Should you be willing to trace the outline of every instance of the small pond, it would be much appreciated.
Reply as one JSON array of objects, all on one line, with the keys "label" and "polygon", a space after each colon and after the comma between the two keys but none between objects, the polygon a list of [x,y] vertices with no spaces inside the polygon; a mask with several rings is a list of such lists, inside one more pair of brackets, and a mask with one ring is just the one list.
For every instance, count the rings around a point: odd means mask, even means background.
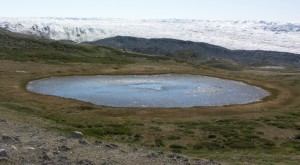
[{"label": "small pond", "polygon": [[200,106],[218,106],[236,104],[244,104],[259,101],[268,95],[268,92],[258,87],[249,85],[241,82],[222,79],[204,76],[190,75],[165,74],[163,75],[135,75],[113,76],[102,75],[96,76],[82,76],[54,77],[33,81],[28,83],[27,88],[29,91],[40,94],[57,96],[65,98],[69,98],[89,102],[94,104],[115,107],[187,107]]}]

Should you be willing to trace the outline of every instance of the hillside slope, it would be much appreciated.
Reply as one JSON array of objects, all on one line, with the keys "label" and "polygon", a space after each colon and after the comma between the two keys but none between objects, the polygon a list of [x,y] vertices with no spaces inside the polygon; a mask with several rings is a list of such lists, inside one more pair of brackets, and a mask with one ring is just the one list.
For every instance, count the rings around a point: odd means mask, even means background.
[{"label": "hillside slope", "polygon": [[108,46],[135,52],[149,54],[154,54],[166,56],[174,57],[178,59],[185,60],[192,62],[199,62],[215,60],[224,60],[229,62],[236,63],[253,66],[285,66],[300,67],[300,55],[291,53],[281,52],[266,51],[254,50],[230,50],[222,47],[209,44],[205,43],[198,42],[184,41],[172,39],[147,39],[131,37],[116,36],[118,37],[109,38],[92,42],[88,42],[91,44]]},{"label": "hillside slope", "polygon": [[[28,61],[36,62],[65,63],[90,63],[113,64],[125,64],[130,63],[135,61],[132,56],[128,53],[124,53],[116,49],[98,46],[90,46],[77,44],[73,43],[69,43],[65,41],[57,41],[50,39],[16,33],[11,32],[0,28],[0,60],[10,60],[23,62]],[[129,55],[125,57],[120,55]]]},{"label": "hillside slope", "polygon": [[[107,47],[86,45],[69,44],[2,31],[0,37],[0,145],[0,164],[27,164],[135,164],[194,164],[213,164],[213,161],[201,162],[202,158],[209,159],[227,164],[299,164],[300,156],[300,100],[300,72],[293,70],[267,70],[260,68],[248,68],[237,70],[227,70],[200,65],[194,65],[164,57],[136,54]],[[78,75],[157,75],[160,74],[182,74],[203,75],[239,81],[264,88],[270,92],[270,96],[259,102],[251,104],[214,107],[170,108],[133,108],[98,106],[76,100],[30,93],[26,89],[26,84],[31,81],[48,77]],[[85,138],[80,140],[68,138],[72,131],[81,131]],[[142,146],[149,149],[140,150]]]}]

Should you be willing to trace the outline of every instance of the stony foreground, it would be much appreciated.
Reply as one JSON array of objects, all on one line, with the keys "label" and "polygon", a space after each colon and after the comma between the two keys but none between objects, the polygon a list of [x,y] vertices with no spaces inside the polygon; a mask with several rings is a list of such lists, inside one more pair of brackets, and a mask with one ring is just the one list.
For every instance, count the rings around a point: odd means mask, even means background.
[{"label": "stony foreground", "polygon": [[33,126],[14,123],[0,118],[0,164],[59,164],[64,165],[68,164],[91,165],[95,164],[96,165],[101,164],[105,165],[120,164],[188,164],[209,165],[220,164],[210,160],[202,160],[164,152],[156,152],[148,150],[144,148],[138,148],[124,144],[114,144],[104,143],[100,141],[93,141],[82,138],[78,132],[70,135],[69,136],[47,131]]}]

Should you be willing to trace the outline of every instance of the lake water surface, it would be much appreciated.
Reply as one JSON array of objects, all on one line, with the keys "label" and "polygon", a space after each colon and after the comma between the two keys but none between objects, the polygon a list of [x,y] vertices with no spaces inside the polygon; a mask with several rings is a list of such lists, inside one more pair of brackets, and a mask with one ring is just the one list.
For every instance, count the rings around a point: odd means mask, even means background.
[{"label": "lake water surface", "polygon": [[189,75],[166,74],[164,75],[136,75],[114,76],[101,75],[97,76],[81,76],[55,77],[38,80],[30,82],[27,86],[27,89],[32,92],[42,94],[74,99],[89,102],[98,105],[117,107],[182,107],[205,106],[217,106],[235,104],[244,104],[258,101],[268,95],[266,91],[258,87],[245,84],[245,83],[234,81],[210,77],[205,76]]}]

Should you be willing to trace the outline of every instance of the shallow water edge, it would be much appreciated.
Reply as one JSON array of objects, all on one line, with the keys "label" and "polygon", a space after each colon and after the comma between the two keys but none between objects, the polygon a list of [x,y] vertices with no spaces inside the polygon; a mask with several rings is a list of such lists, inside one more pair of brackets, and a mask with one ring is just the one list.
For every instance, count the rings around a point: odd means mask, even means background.
[{"label": "shallow water edge", "polygon": [[74,99],[89,102],[94,104],[115,107],[161,107],[165,108],[176,107],[213,106],[217,106],[241,104],[245,104],[259,101],[264,97],[268,96],[268,92],[259,87],[253,86],[242,82],[198,75],[178,74],[163,74],[159,75],[115,75],[79,76],[54,77],[31,81],[27,85],[27,90],[36,93]]}]

